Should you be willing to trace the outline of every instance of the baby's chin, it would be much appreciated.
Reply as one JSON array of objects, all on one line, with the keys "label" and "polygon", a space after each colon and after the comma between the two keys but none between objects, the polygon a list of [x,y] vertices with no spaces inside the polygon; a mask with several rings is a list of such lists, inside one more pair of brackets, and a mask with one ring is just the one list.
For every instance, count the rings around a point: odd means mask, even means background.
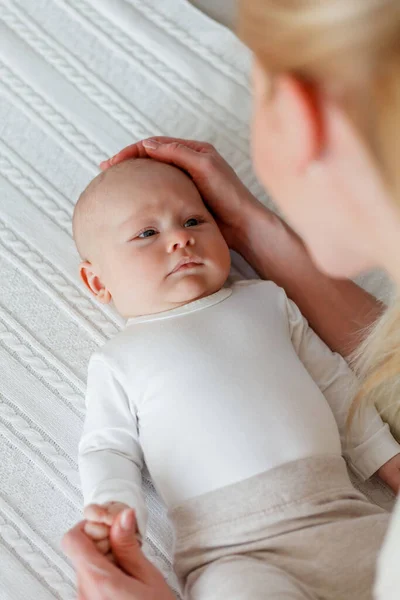
[{"label": "baby's chin", "polygon": [[190,275],[188,274],[181,278],[172,289],[168,291],[167,297],[165,299],[167,304],[185,304],[206,296],[210,295],[215,292],[223,286],[223,282],[221,283],[214,281],[210,281],[194,274]]},{"label": "baby's chin", "polygon": [[220,276],[214,275],[214,277],[206,278],[197,274],[188,274],[178,279],[173,284],[163,289],[161,288],[156,292],[152,291],[152,297],[146,301],[146,297],[141,299],[140,305],[133,305],[123,313],[119,311],[122,316],[127,319],[146,315],[155,314],[176,308],[197,300],[208,296],[220,290],[223,286],[226,280],[221,272]]}]

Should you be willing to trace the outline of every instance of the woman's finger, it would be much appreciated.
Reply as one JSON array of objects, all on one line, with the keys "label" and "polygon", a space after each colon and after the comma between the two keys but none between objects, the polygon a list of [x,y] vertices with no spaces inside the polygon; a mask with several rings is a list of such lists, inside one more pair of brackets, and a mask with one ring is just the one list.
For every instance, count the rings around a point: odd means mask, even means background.
[{"label": "woman's finger", "polygon": [[127,159],[142,158],[152,156],[152,152],[148,152],[149,148],[145,146],[146,142],[151,140],[159,143],[168,145],[172,143],[176,143],[181,144],[190,149],[196,152],[203,153],[215,151],[212,145],[206,142],[163,136],[153,136],[153,137],[142,140],[125,148],[109,159],[100,163],[100,168],[104,170]]},{"label": "woman's finger", "polygon": [[[110,597],[105,584],[106,580],[91,570],[82,568],[78,573],[79,588],[78,589],[82,596],[82,600],[119,600],[117,595],[115,599]],[[78,599],[81,600],[79,597],[78,595]]]},{"label": "woman's finger", "polygon": [[77,600],[87,600],[87,598],[83,590],[81,582],[78,579],[77,584]]},{"label": "woman's finger", "polygon": [[141,598],[143,594],[143,585],[133,578],[126,575],[97,550],[95,545],[86,535],[83,530],[85,521],[82,521],[72,528],[63,538],[62,545],[63,550],[70,559],[76,569],[80,592],[85,600],[136,600]]},{"label": "woman's finger", "polygon": [[107,596],[105,594],[103,586],[103,582],[99,582],[96,580],[96,576],[89,572],[83,568],[81,571],[77,571],[77,600],[106,600]]},{"label": "woman's finger", "polygon": [[132,509],[127,509],[117,516],[111,528],[110,535],[111,548],[119,566],[128,574],[143,582],[147,582],[149,578],[149,571],[152,571],[152,565],[144,555],[136,535],[137,528],[135,514]]},{"label": "woman's finger", "polygon": [[84,532],[85,521],[81,521],[65,534],[62,540],[62,548],[64,552],[70,559],[78,573],[89,571],[96,573],[104,578],[108,578],[115,574],[118,570],[110,561],[98,551],[95,544]]},{"label": "woman's finger", "polygon": [[105,578],[95,570],[91,569],[81,569],[79,572],[79,578],[82,592],[85,600],[142,600],[146,597],[153,597],[158,600],[172,600],[171,598],[156,594],[149,595],[157,589],[150,587],[148,590],[145,585],[126,575],[117,567],[113,567],[115,571],[111,577]]},{"label": "woman's finger", "polygon": [[144,140],[138,143],[144,144],[146,141],[153,140],[162,144],[166,144],[175,143],[181,144],[197,152],[207,152],[215,150],[215,149],[210,143],[203,141],[181,138],[170,137],[164,136],[153,136]]},{"label": "woman's finger", "polygon": [[201,153],[181,143],[175,141],[170,143],[161,143],[152,140],[143,142],[150,157],[154,158],[160,161],[175,165],[187,171],[194,178],[198,175],[203,173],[204,169],[204,165],[208,155],[204,153]]},{"label": "woman's finger", "polygon": [[144,148],[140,142],[129,145],[125,148],[119,152],[114,156],[100,163],[100,169],[105,170],[111,166],[118,163],[128,159],[143,158],[147,158],[148,156]]},{"label": "woman's finger", "polygon": [[112,526],[110,536],[113,553],[116,558],[119,565],[129,575],[133,575],[138,586],[142,585],[150,591],[152,591],[152,597],[162,600],[174,600],[175,597],[166,583],[162,574],[147,558],[142,551],[135,534],[136,530],[136,521],[133,509],[127,509],[123,513],[119,514]]}]

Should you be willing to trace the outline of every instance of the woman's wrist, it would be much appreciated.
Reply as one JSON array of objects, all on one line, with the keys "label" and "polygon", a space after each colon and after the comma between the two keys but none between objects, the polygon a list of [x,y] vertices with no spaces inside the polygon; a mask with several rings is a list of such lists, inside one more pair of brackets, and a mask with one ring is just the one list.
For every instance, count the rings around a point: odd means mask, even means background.
[{"label": "woman's wrist", "polygon": [[238,227],[235,233],[235,250],[242,255],[262,279],[270,279],[285,290],[287,294],[298,306],[312,327],[331,349],[345,356],[349,355],[358,345],[362,338],[361,331],[365,331],[381,314],[382,306],[376,299],[349,280],[340,280],[332,279],[319,271],[312,261],[304,244],[297,234],[276,215],[260,204],[249,203]]},{"label": "woman's wrist", "polygon": [[307,252],[303,244],[296,234],[274,213],[254,198],[254,202],[249,202],[241,215],[234,234],[234,250],[244,257],[263,279],[273,279],[277,284],[282,272],[287,272],[288,267],[292,262],[301,260],[302,254],[306,254],[309,261]]}]

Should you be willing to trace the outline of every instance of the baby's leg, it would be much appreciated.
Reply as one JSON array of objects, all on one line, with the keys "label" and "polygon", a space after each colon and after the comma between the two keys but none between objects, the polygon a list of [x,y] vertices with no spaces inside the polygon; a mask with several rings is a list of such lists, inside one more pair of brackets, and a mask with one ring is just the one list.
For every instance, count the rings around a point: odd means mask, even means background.
[{"label": "baby's leg", "polygon": [[184,596],[185,600],[219,600],[223,599],[236,600],[317,600],[317,597],[308,590],[299,582],[282,570],[250,555],[235,555],[218,560],[198,569],[190,574],[185,585]]},{"label": "baby's leg", "polygon": [[372,600],[372,592],[377,558],[387,528],[389,516],[376,506],[369,504],[366,499],[349,497],[335,500],[321,505],[327,512],[306,519],[303,527],[291,532],[273,537],[267,541],[266,548],[260,555],[273,564],[291,574],[296,580],[300,581],[319,598],[327,600]]}]

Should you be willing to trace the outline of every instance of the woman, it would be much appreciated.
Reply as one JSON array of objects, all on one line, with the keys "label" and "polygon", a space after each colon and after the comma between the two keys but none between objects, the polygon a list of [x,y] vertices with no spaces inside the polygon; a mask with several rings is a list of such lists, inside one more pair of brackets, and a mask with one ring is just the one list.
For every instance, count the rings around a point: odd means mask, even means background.
[{"label": "woman", "polygon": [[[189,172],[216,216],[231,246],[244,255],[262,277],[271,278],[286,289],[319,334],[332,348],[347,356],[362,341],[358,332],[376,320],[383,308],[350,281],[333,280],[328,277],[350,277],[368,268],[379,266],[384,268],[400,286],[400,265],[397,258],[400,247],[400,3],[395,0],[247,0],[242,2],[239,33],[256,55],[254,74],[253,157],[257,173],[305,244],[320,272],[311,264],[308,253],[299,238],[253,198],[222,159],[209,145],[161,138],[138,143],[122,151],[112,162],[145,155],[176,164]],[[125,572],[121,572],[98,554],[77,525],[65,538],[64,547],[76,566],[82,598],[147,599],[168,600],[173,597],[160,577],[156,578],[151,566],[138,552],[129,530],[133,511],[127,511],[113,527],[111,536],[114,553]],[[366,402],[373,396],[385,410],[391,402],[400,371],[400,306],[396,302],[379,322],[363,345],[359,368],[364,384],[359,401]],[[398,505],[379,564],[377,598],[385,600],[397,599],[400,580],[394,561],[400,556],[400,511]],[[396,430],[396,414],[388,411],[387,418]]]}]

